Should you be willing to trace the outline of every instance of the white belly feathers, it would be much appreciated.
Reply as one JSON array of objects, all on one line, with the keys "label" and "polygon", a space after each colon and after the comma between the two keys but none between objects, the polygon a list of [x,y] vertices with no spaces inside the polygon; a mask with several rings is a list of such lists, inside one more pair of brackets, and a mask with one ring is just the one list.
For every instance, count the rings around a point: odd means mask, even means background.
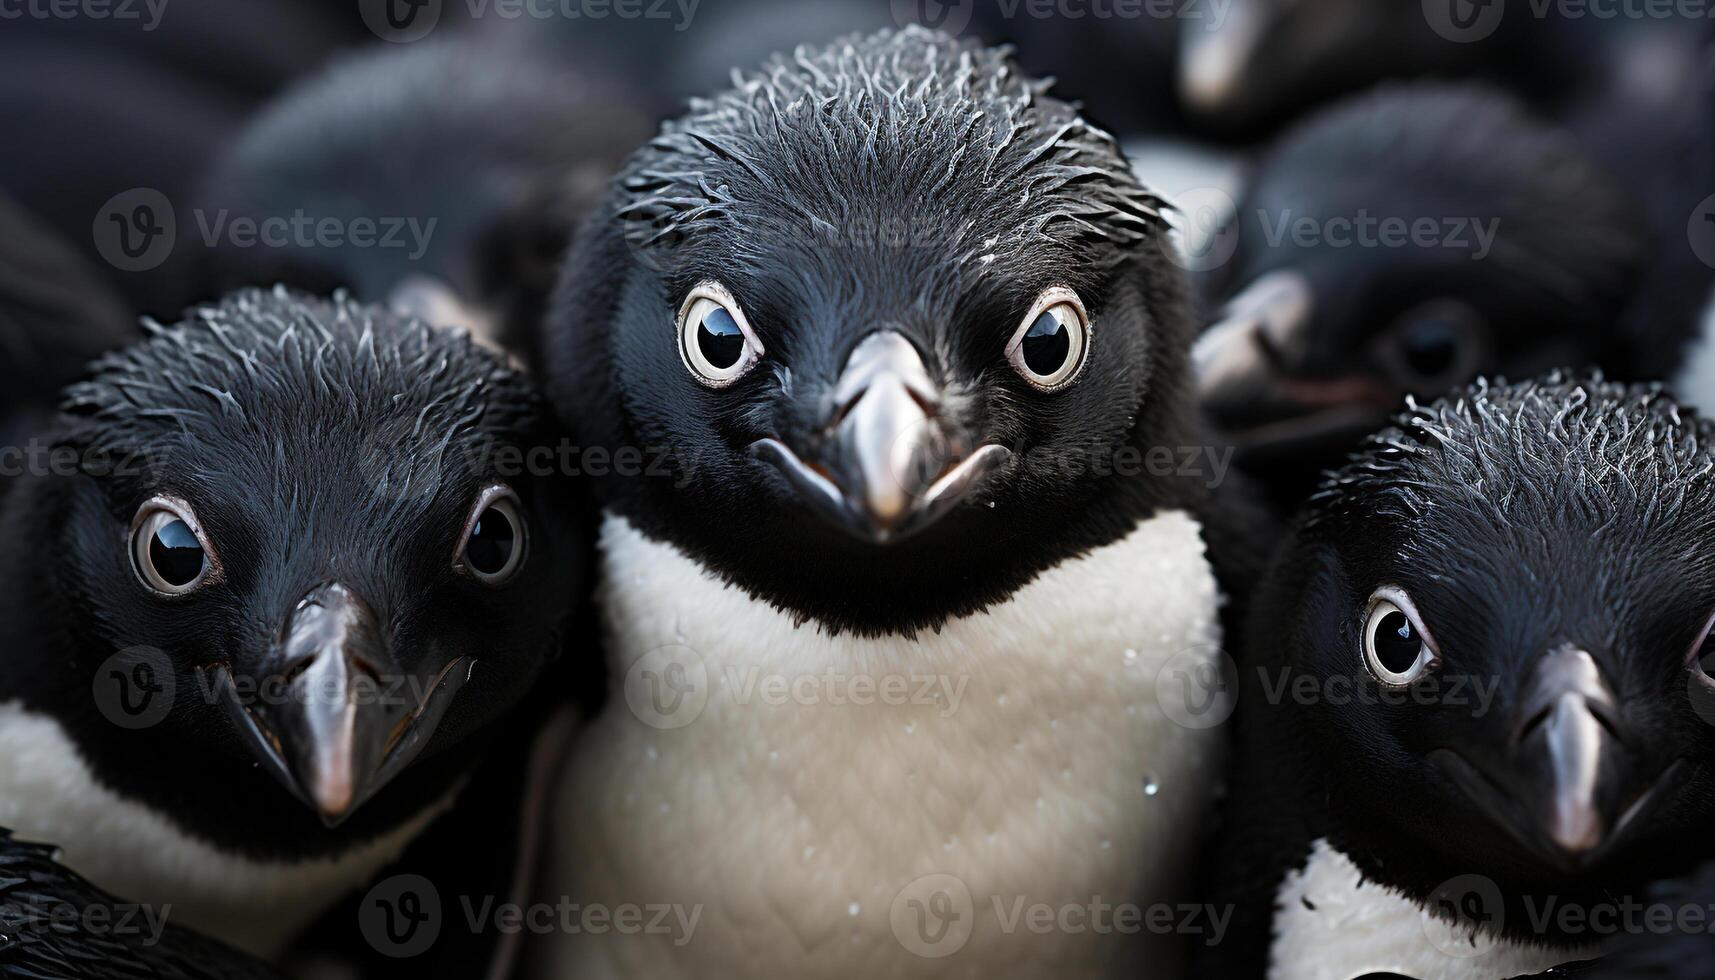
[{"label": "white belly feathers", "polygon": [[1183,883],[1220,757],[1222,729],[1183,704],[1181,676],[1218,658],[1220,596],[1196,520],[1174,511],[1146,521],[1126,538],[1048,571],[998,606],[915,638],[831,636],[723,584],[671,546],[648,540],[617,516],[606,519],[604,605],[616,691],[607,711],[579,739],[562,782],[542,900],[621,910],[637,905],[645,925],[664,907],[658,928],[560,930],[540,942],[533,960],[540,977],[986,977],[1107,974],[1171,960],[1174,945],[1131,918],[1153,905],[1187,902]]}]

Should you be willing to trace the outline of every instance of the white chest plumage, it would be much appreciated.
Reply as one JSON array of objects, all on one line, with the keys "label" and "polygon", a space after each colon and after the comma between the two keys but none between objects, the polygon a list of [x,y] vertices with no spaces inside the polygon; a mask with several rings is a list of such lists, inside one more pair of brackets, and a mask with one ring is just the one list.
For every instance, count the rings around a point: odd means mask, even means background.
[{"label": "white chest plumage", "polygon": [[1589,952],[1576,954],[1502,941],[1489,936],[1455,929],[1406,897],[1366,879],[1351,860],[1324,840],[1317,840],[1304,869],[1289,873],[1278,891],[1268,980],[1348,980],[1381,971],[1426,980],[1495,980],[1539,974],[1557,965],[1589,957]]},{"label": "white chest plumage", "polygon": [[390,834],[333,858],[287,863],[260,862],[228,853],[187,833],[159,813],[115,793],[95,780],[75,745],[52,718],[26,710],[15,702],[0,703],[0,825],[14,830],[20,839],[45,841],[61,847],[61,861],[97,885],[126,900],[155,906],[171,924],[193,927],[253,953],[271,957],[318,916],[394,859],[443,807],[425,812]]},{"label": "white chest plumage", "polygon": [[1219,593],[1196,520],[1176,511],[1149,520],[1124,539],[1045,573],[998,606],[911,639],[831,636],[723,585],[673,547],[646,539],[616,516],[605,521],[605,607],[617,691],[610,707],[580,738],[561,784],[546,901],[609,907],[672,905],[672,925],[656,930],[564,930],[541,943],[532,960],[540,977],[1039,977],[1051,972],[1093,977],[1130,971],[1142,957],[1165,967],[1175,945],[1101,911],[1103,905],[1177,903],[1222,746],[1219,728],[1172,721],[1182,685],[1156,682],[1167,664],[1187,671],[1217,658]]}]

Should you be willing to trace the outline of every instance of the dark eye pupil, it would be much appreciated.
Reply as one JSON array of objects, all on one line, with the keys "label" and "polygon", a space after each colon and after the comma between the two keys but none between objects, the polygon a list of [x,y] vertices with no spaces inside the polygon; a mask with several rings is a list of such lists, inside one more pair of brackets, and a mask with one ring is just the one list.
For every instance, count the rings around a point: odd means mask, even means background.
[{"label": "dark eye pupil", "polygon": [[704,316],[698,328],[697,341],[701,353],[710,364],[719,369],[729,368],[738,363],[743,353],[745,341],[739,326],[727,310],[717,307]]},{"label": "dark eye pupil", "polygon": [[1404,343],[1404,357],[1407,365],[1422,378],[1439,378],[1452,368],[1457,360],[1459,341],[1458,333],[1454,326],[1442,320],[1429,320],[1414,327],[1407,336]]},{"label": "dark eye pupil", "polygon": [[1396,611],[1385,616],[1378,626],[1375,639],[1377,658],[1383,667],[1394,674],[1405,674],[1415,665],[1422,651],[1422,643],[1409,618],[1402,612]]},{"label": "dark eye pupil", "polygon": [[203,551],[194,533],[182,520],[175,520],[161,526],[150,539],[149,550],[150,561],[160,578],[172,586],[183,586],[195,581],[202,572],[205,560]]},{"label": "dark eye pupil", "polygon": [[466,548],[466,559],[472,569],[483,575],[495,575],[505,570],[512,557],[516,544],[516,531],[510,519],[502,510],[490,507],[482,513],[473,527]]},{"label": "dark eye pupil", "polygon": [[1071,351],[1070,331],[1050,312],[1043,312],[1027,331],[1021,346],[1024,363],[1033,373],[1045,377],[1053,375],[1064,365]]}]

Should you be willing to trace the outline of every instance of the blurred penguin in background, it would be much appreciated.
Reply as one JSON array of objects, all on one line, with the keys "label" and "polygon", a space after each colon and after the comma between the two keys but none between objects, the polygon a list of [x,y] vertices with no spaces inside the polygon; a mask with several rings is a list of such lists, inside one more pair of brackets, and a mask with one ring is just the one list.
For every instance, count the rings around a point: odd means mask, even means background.
[{"label": "blurred penguin in background", "polygon": [[[189,237],[193,224],[189,212],[196,179],[243,125],[250,109],[341,47],[376,40],[364,27],[356,3],[342,6],[266,0],[139,0],[109,5],[108,16],[46,16],[20,5],[17,14],[0,20],[0,126],[13,137],[0,157],[0,187],[92,260],[100,260],[91,229],[114,196],[141,187],[159,192],[180,214],[179,235]],[[172,262],[143,270],[110,269],[115,285],[136,312],[170,318],[196,299],[186,270]]]},{"label": "blurred penguin in background", "polygon": [[[1284,510],[1296,509],[1322,469],[1336,464],[1412,396],[1431,399],[1484,373],[1523,377],[1564,365],[1601,365],[1624,375],[1638,343],[1619,326],[1640,281],[1648,240],[1632,203],[1565,133],[1532,117],[1519,101],[1486,86],[1422,83],[1388,88],[1336,104],[1291,131],[1262,157],[1228,229],[1233,257],[1206,277],[1215,313],[1195,352],[1202,403],[1211,418],[1240,448],[1240,464],[1265,481]],[[1649,348],[1676,348],[1690,333],[1648,338]]]},{"label": "blurred penguin in background", "polygon": [[[530,359],[537,325],[573,226],[603,191],[614,165],[648,135],[648,119],[623,90],[509,38],[449,32],[404,45],[389,45],[362,52],[295,86],[253,122],[224,154],[201,198],[206,219],[233,229],[198,258],[207,292],[280,282],[322,294],[338,287],[441,326],[464,328],[480,339]],[[295,220],[304,228],[332,227],[341,238],[324,241],[290,229]],[[237,238],[240,225],[277,229],[275,240]]]},{"label": "blurred penguin in background", "polygon": [[91,359],[140,337],[125,304],[99,269],[22,207],[0,195],[0,446],[22,446],[56,414],[61,388],[77,379]]}]

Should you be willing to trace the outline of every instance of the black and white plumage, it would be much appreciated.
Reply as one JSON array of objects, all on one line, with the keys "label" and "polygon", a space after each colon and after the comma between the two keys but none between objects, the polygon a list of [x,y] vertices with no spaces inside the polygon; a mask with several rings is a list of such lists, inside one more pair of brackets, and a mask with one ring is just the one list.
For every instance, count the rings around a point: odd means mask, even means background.
[{"label": "black and white plumage", "polygon": [[[781,55],[668,125],[620,171],[602,212],[578,235],[551,318],[546,379],[583,445],[668,450],[669,470],[598,480],[604,507],[602,602],[616,686],[610,709],[587,730],[565,775],[548,892],[615,904],[664,894],[703,911],[695,942],[680,948],[663,936],[543,941],[540,975],[1037,975],[1048,967],[1106,975],[1145,961],[1168,970],[1178,943],[1134,935],[1030,936],[1001,929],[992,902],[1093,896],[1150,901],[1178,894],[1220,736],[1174,723],[1153,679],[1167,662],[1206,665],[1220,639],[1221,591],[1209,545],[1233,529],[1208,489],[1219,481],[1198,437],[1186,360],[1193,327],[1184,275],[1169,259],[1159,201],[1136,182],[1110,137],[1017,70],[1007,54],[913,27]],[[956,962],[915,956],[891,932],[889,908],[914,880],[945,872],[969,886],[976,932]],[[945,692],[905,703],[773,705],[745,694],[745,677],[817,677],[825,671],[871,679],[918,674],[967,684],[954,711]],[[688,678],[706,701],[683,725],[652,722],[639,693],[666,676]],[[1191,447],[1204,471],[1148,473],[1099,465],[1159,446]]]},{"label": "black and white plumage", "polygon": [[[509,38],[453,32],[403,46],[388,45],[351,55],[291,88],[264,111],[224,153],[200,195],[199,220],[220,234],[202,257],[202,282],[215,291],[281,282],[321,294],[345,287],[367,302],[384,303],[442,326],[459,326],[528,358],[535,351],[538,323],[572,229],[601,194],[618,159],[648,136],[648,119],[624,92],[602,78]],[[256,242],[225,230],[243,221],[274,222],[275,241]],[[302,215],[310,231],[286,230]],[[324,224],[339,237],[318,239]]]},{"label": "black and white plumage", "polygon": [[1648,338],[1622,328],[1650,255],[1648,231],[1630,199],[1567,133],[1535,117],[1522,103],[1499,90],[1473,84],[1422,83],[1385,88],[1341,102],[1295,127],[1263,155],[1226,232],[1235,241],[1232,260],[1208,276],[1215,321],[1198,343],[1196,363],[1202,401],[1213,422],[1240,446],[1240,465],[1261,477],[1295,510],[1325,468],[1333,467],[1387,420],[1407,395],[1429,400],[1485,374],[1528,378],[1559,366],[1600,367],[1620,377],[1646,381],[1659,375],[1637,372],[1640,350],[1678,349],[1691,334],[1689,324],[1655,323]]},{"label": "black and white plumage", "polygon": [[281,980],[281,975],[261,962],[174,924],[171,907],[144,906],[119,899],[97,888],[58,862],[52,846],[21,841],[0,829],[0,975],[10,980]]},{"label": "black and white plumage", "polygon": [[269,953],[390,860],[449,803],[497,729],[556,655],[583,559],[574,501],[553,475],[501,469],[501,452],[550,444],[551,434],[529,382],[466,339],[341,297],[322,302],[279,290],[240,292],[95,363],[91,378],[69,389],[56,442],[79,465],[16,478],[6,485],[0,521],[13,543],[0,561],[9,666],[0,688],[0,820],[24,834],[57,841],[68,865],[100,885],[140,901],[174,905],[182,921],[248,950]]},{"label": "black and white plumage", "polygon": [[1497,978],[1531,974],[1601,952],[1609,937],[1556,910],[1610,910],[1708,859],[1715,686],[1709,668],[1715,517],[1715,429],[1657,389],[1555,375],[1542,382],[1479,385],[1407,413],[1325,483],[1258,595],[1238,714],[1239,745],[1215,881],[1217,898],[1239,908],[1230,939],[1201,965],[1213,975],[1291,978],[1393,973],[1416,977]]}]

